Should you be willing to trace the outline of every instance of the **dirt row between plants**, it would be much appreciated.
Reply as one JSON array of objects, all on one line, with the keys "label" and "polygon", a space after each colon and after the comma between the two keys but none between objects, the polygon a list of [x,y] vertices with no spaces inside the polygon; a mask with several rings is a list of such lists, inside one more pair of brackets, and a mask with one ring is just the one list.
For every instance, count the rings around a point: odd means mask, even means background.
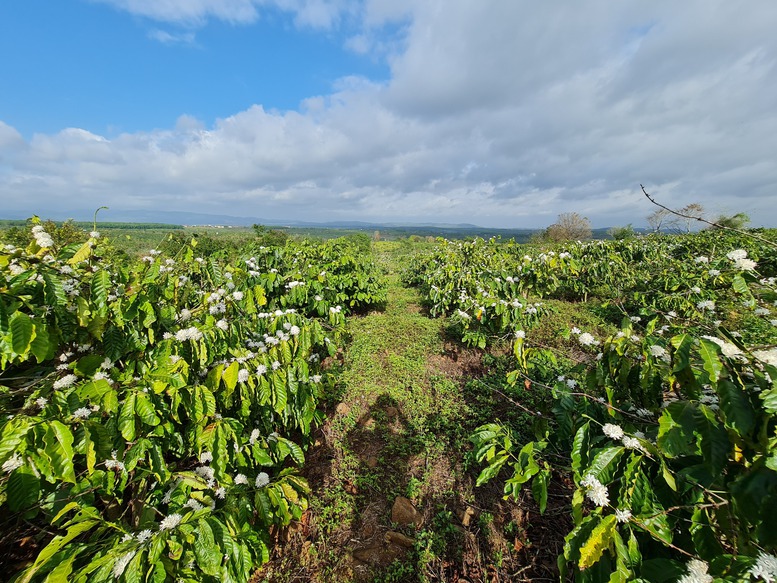
[{"label": "dirt row between plants", "polygon": [[466,458],[474,402],[487,403],[491,395],[474,395],[468,380],[489,374],[481,352],[463,347],[445,335],[444,322],[426,317],[416,290],[402,286],[397,271],[400,260],[395,254],[382,256],[390,293],[385,309],[351,319],[352,339],[336,372],[340,381],[327,400],[327,417],[315,434],[302,472],[311,486],[310,506],[301,520],[276,535],[279,543],[269,563],[259,570],[253,580],[276,583],[296,581],[347,582],[449,581],[454,582],[557,580],[555,561],[567,526],[560,518],[567,507],[564,485],[556,484],[546,514],[541,517],[529,493],[519,502],[502,500],[500,481],[475,489],[477,470]]}]

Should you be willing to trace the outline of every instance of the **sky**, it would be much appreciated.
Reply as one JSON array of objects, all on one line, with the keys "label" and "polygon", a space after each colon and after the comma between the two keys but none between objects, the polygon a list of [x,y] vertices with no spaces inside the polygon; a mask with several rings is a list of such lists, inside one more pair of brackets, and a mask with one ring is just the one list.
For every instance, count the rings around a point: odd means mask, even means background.
[{"label": "sky", "polygon": [[543,228],[561,213],[578,212],[597,226],[642,225],[654,208],[641,193],[640,183],[662,203],[676,208],[700,202],[711,216],[747,212],[754,226],[777,227],[777,4],[774,0],[561,0],[554,2],[515,0],[4,0],[0,4],[0,218],[89,216],[102,205],[101,219],[111,221],[111,211],[182,211],[260,218],[267,221],[348,221],[470,223],[486,227]]}]

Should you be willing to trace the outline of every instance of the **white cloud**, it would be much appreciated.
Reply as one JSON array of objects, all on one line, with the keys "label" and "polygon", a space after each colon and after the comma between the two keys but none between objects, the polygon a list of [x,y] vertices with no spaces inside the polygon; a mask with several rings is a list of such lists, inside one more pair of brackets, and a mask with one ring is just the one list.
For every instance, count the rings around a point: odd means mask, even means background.
[{"label": "white cloud", "polygon": [[196,37],[195,33],[190,31],[184,32],[174,33],[158,29],[151,29],[148,33],[148,37],[164,44],[174,45],[175,44],[192,45],[196,42]]},{"label": "white cloud", "polygon": [[[260,104],[210,124],[183,115],[172,129],[104,138],[78,129],[52,135],[37,135],[22,145],[17,131],[0,122],[0,155],[10,147],[15,153],[0,168],[0,196],[18,205],[34,200],[43,208],[67,208],[76,200],[85,207],[180,209],[272,218],[466,221],[497,226],[545,226],[560,212],[581,211],[600,225],[640,223],[651,210],[638,189],[642,182],[660,199],[678,206],[700,200],[713,212],[749,212],[757,224],[776,224],[777,150],[777,41],[772,31],[777,19],[777,4],[764,0],[747,3],[693,0],[683,3],[618,3],[596,0],[562,9],[542,3],[507,2],[495,5],[461,0],[392,3],[385,0],[371,0],[359,8],[348,2],[274,0],[273,6],[295,13],[299,26],[333,27],[343,18],[360,18],[363,25],[350,42],[350,49],[371,51],[386,41],[386,29],[399,24],[388,52],[392,78],[383,85],[355,77],[342,78],[330,95],[309,96],[297,111],[267,111]],[[112,0],[115,5],[158,20],[219,18],[249,23],[268,2],[149,2]]]},{"label": "white cloud", "polygon": [[157,21],[189,25],[200,25],[210,18],[237,24],[247,24],[256,21],[259,16],[257,9],[258,2],[254,0],[92,0],[90,1],[111,5],[118,9]]},{"label": "white cloud", "polygon": [[355,11],[356,0],[90,0],[94,2],[107,4],[126,12],[156,21],[192,27],[202,26],[211,19],[237,24],[250,24],[258,20],[263,9],[279,9],[293,14],[298,25],[306,27],[327,29],[336,24],[344,13]]}]

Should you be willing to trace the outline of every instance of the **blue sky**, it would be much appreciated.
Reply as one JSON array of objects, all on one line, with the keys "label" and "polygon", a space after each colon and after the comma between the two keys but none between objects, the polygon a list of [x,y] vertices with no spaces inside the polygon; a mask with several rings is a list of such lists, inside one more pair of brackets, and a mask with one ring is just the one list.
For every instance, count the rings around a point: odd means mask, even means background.
[{"label": "blue sky", "polygon": [[216,20],[200,26],[155,21],[127,13],[110,5],[70,0],[11,0],[0,4],[0,54],[5,55],[0,64],[0,118],[30,138],[34,132],[54,133],[65,127],[77,127],[106,136],[169,127],[183,114],[211,123],[217,118],[226,117],[258,103],[269,109],[296,109],[306,97],[330,93],[336,80],[352,74],[376,80],[386,79],[389,71],[384,61],[345,50],[343,32],[295,27],[292,15],[276,9],[262,14],[258,21],[245,25]]},{"label": "blue sky", "polygon": [[3,216],[83,217],[104,204],[114,211],[185,211],[256,217],[263,220],[461,222],[500,227],[545,227],[561,212],[580,212],[598,226],[643,224],[652,207],[640,193],[640,182],[661,200],[677,207],[701,202],[712,216],[747,211],[756,225],[777,226],[777,4],[771,0],[717,0],[539,3],[526,0],[113,0],[6,0],[0,4],[0,198]]}]

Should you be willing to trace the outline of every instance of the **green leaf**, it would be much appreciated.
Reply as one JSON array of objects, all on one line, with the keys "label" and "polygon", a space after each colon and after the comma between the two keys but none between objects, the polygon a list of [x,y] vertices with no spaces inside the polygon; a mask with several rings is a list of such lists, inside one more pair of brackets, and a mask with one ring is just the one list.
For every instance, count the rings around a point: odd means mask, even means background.
[{"label": "green leaf", "polygon": [[282,437],[277,437],[278,441],[283,443],[289,448],[291,457],[296,463],[300,465],[304,465],[305,461],[304,453],[300,447],[296,443],[292,441]]},{"label": "green leaf", "polygon": [[717,344],[703,338],[699,340],[700,345],[699,349],[699,353],[702,358],[704,370],[708,373],[710,381],[714,384],[718,382],[720,375],[724,368],[719,356],[720,348]]},{"label": "green leaf", "polygon": [[134,394],[135,398],[135,412],[142,422],[148,425],[153,426],[158,425],[161,421],[157,414],[153,403],[147,394],[143,392],[138,392]]},{"label": "green leaf", "polygon": [[230,390],[234,390],[236,386],[238,381],[239,369],[239,364],[236,360],[226,367],[222,374],[222,379],[226,386]]},{"label": "green leaf", "polygon": [[78,552],[73,552],[68,556],[48,574],[43,583],[70,583],[71,579],[70,577],[73,569],[73,564],[78,555]]},{"label": "green leaf", "polygon": [[509,455],[505,452],[501,452],[500,454],[494,457],[489,461],[489,465],[482,470],[478,476],[476,483],[476,487],[480,486],[490,480],[497,475],[502,467],[509,459]]},{"label": "green leaf", "polygon": [[141,550],[140,552],[137,552],[125,569],[123,576],[125,583],[141,583],[144,569],[145,560],[145,550]]},{"label": "green leaf", "polygon": [[725,429],[718,421],[710,410],[706,407],[702,406],[695,416],[695,430],[700,437],[699,443],[705,462],[713,476],[720,474],[728,461],[728,455],[731,447],[728,434]]},{"label": "green leaf", "polygon": [[29,316],[21,312],[15,312],[9,320],[9,324],[11,335],[11,345],[14,352],[21,356],[25,356],[29,349],[33,337],[34,327]]},{"label": "green leaf", "polygon": [[9,420],[2,428],[0,435],[0,462],[3,463],[17,450],[20,444],[24,441],[31,426],[31,421],[29,417],[19,415]]},{"label": "green leaf", "polygon": [[74,371],[76,374],[82,377],[91,377],[99,370],[104,358],[100,355],[95,354],[82,357],[77,362]]},{"label": "green leaf", "polygon": [[92,247],[91,242],[87,242],[81,246],[77,252],[68,260],[68,264],[74,265],[83,261],[89,258],[92,254]]},{"label": "green leaf", "polygon": [[673,372],[677,372],[690,366],[690,355],[694,339],[690,334],[682,334],[672,337],[670,341],[675,350],[673,358],[674,366]]},{"label": "green leaf", "polygon": [[39,322],[35,325],[35,334],[30,344],[30,349],[39,364],[54,357],[54,353],[56,348],[56,342],[52,341],[52,340],[47,329],[43,323]]},{"label": "green leaf", "polygon": [[718,539],[719,534],[714,530],[710,523],[706,510],[699,508],[695,508],[692,515],[692,522],[689,529],[697,555],[706,561],[710,561],[724,553]]},{"label": "green leaf", "polygon": [[74,465],[73,464],[73,450],[72,445],[74,438],[69,428],[59,421],[53,420],[47,424],[44,440],[45,447],[44,452],[51,462],[52,469],[56,478],[72,483],[76,482]]},{"label": "green leaf", "polygon": [[136,436],[135,407],[136,397],[136,393],[133,392],[127,395],[122,405],[119,417],[118,424],[119,429],[123,437],[128,441],[134,441]]},{"label": "green leaf", "polygon": [[123,355],[125,346],[124,333],[117,326],[109,326],[102,335],[103,348],[107,357],[114,361],[118,360]]},{"label": "green leaf", "polygon": [[197,534],[194,545],[194,550],[197,563],[204,573],[208,575],[215,576],[219,574],[222,555],[220,548],[216,545],[211,527],[205,519],[200,519],[197,524]]},{"label": "green leaf", "polygon": [[9,508],[14,512],[25,511],[38,501],[40,490],[40,479],[34,474],[32,469],[26,465],[17,469],[11,473],[8,482],[6,491]]},{"label": "green leaf", "polygon": [[732,428],[741,436],[747,436],[753,431],[755,424],[755,414],[750,401],[745,393],[739,386],[728,380],[724,379],[719,382],[717,388],[717,392],[720,398],[720,406],[726,417],[725,422],[726,426]]},{"label": "green leaf", "polygon": [[571,452],[572,466],[573,470],[579,473],[581,467],[585,467],[588,462],[588,458],[590,447],[590,422],[585,422],[577,431],[574,438]]},{"label": "green leaf", "polygon": [[617,467],[626,449],[621,446],[611,446],[597,452],[588,468],[582,473],[585,475],[591,475],[604,484],[610,483],[617,469]]},{"label": "green leaf", "polygon": [[103,307],[106,305],[108,293],[111,283],[111,278],[109,272],[103,269],[102,269],[94,273],[91,284],[91,300],[99,307]]},{"label": "green leaf", "polygon": [[26,570],[18,581],[18,583],[29,583],[38,571],[49,562],[51,558],[70,542],[79,536],[98,525],[102,523],[98,520],[89,519],[74,524],[69,527],[65,535],[55,536],[43,550],[39,554],[32,566]]},{"label": "green leaf", "polygon": [[551,474],[550,470],[546,468],[540,471],[534,478],[532,482],[532,493],[539,506],[540,513],[544,514],[547,505],[548,495],[548,486]]},{"label": "green leaf", "polygon": [[732,287],[737,293],[750,296],[750,291],[745,279],[739,274],[733,277],[732,283]]}]

